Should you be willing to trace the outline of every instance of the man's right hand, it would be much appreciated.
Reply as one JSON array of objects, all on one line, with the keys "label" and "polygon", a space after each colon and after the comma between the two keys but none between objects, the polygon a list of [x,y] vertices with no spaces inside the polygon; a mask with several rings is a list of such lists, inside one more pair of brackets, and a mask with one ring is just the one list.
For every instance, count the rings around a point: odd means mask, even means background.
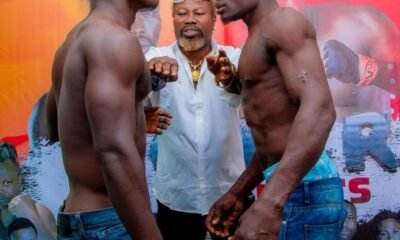
[{"label": "man's right hand", "polygon": [[229,236],[231,228],[235,225],[239,218],[243,210],[244,200],[233,194],[228,192],[219,199],[211,208],[205,222],[207,228],[210,233],[221,238],[225,238]]},{"label": "man's right hand", "polygon": [[157,57],[152,59],[151,59],[148,64],[149,69],[151,73],[157,75],[162,76],[163,79],[167,82],[173,82],[177,80],[178,76],[178,65],[176,60],[169,57]]}]

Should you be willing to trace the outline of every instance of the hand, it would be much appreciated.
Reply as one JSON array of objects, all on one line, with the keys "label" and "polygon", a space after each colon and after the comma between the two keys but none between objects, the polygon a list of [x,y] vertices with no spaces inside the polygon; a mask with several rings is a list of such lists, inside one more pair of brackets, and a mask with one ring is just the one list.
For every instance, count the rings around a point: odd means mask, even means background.
[{"label": "hand", "polygon": [[229,238],[229,240],[267,240],[278,239],[281,226],[281,217],[283,209],[272,204],[272,201],[258,199],[242,216],[239,221],[239,225],[233,237]]},{"label": "hand", "polygon": [[219,55],[217,57],[213,56],[211,56],[207,57],[207,61],[208,69],[216,76],[215,80],[216,78],[217,83],[220,82],[225,85],[228,85],[232,78],[236,73],[237,72],[234,72],[235,67],[231,66],[234,65],[231,63],[224,50],[220,49],[219,51]]},{"label": "hand", "polygon": [[323,49],[325,63],[326,73],[328,78],[335,78],[340,81],[344,83],[348,83],[357,84],[360,80],[359,60],[357,55],[348,47],[344,44],[336,40],[328,40]]},{"label": "hand", "polygon": [[26,216],[32,216],[32,214],[36,214],[37,213],[35,201],[28,195],[22,194],[20,194],[12,199],[8,205],[8,209],[11,213],[17,217],[23,217],[30,218]]},{"label": "hand", "polygon": [[221,238],[225,238],[229,236],[231,228],[235,225],[241,214],[243,209],[243,200],[236,196],[228,192],[219,199],[211,208],[205,222],[207,228],[210,233]]},{"label": "hand", "polygon": [[167,112],[161,111],[159,106],[152,106],[150,107],[145,107],[144,110],[146,118],[146,133],[161,134],[162,134],[163,130],[166,130],[171,123],[170,124],[170,119],[172,119],[173,115]]},{"label": "hand", "polygon": [[178,65],[176,60],[168,57],[158,57],[150,60],[148,64],[149,69],[151,72],[153,74],[161,76],[166,82],[173,82],[177,80],[178,76]]}]

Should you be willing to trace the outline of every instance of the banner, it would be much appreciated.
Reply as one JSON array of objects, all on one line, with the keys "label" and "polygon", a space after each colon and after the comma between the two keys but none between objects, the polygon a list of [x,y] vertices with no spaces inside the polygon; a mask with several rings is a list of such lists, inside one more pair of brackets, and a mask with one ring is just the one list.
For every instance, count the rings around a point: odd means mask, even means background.
[{"label": "banner", "polygon": [[[326,151],[335,163],[341,177],[349,214],[344,228],[343,239],[386,239],[400,237],[400,188],[396,187],[400,179],[399,167],[400,147],[400,82],[400,3],[396,0],[344,0],[340,1],[322,0],[281,0],[280,5],[294,8],[304,14],[316,29],[318,43],[326,72],[337,115],[337,119],[326,146]],[[44,203],[55,213],[69,191],[58,145],[48,146],[44,140],[38,139],[44,114],[44,95],[50,87],[51,66],[54,54],[70,29],[88,13],[88,1],[80,0],[36,0],[28,2],[21,0],[2,0],[0,5],[0,141],[12,142],[24,162],[22,170],[24,176],[23,189],[37,200]],[[218,20],[213,38],[219,43],[241,47],[246,38],[247,30],[243,23],[237,22],[224,26]],[[169,1],[160,1],[162,27],[158,46],[170,44],[174,39],[171,12],[171,5]],[[249,129],[243,120],[242,131],[246,162],[250,161],[254,148]],[[155,167],[150,163],[156,163],[157,145],[153,143],[153,137],[149,135],[148,158],[147,165],[149,170]],[[154,171],[148,171],[149,185]]]}]

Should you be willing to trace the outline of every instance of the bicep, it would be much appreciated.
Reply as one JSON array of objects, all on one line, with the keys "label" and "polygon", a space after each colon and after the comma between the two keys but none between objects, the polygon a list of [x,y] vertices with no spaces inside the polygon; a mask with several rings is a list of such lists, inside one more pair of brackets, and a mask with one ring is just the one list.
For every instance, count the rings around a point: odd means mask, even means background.
[{"label": "bicep", "polygon": [[314,39],[304,39],[301,44],[299,44],[295,47],[285,48],[281,48],[276,55],[278,65],[284,81],[291,98],[301,101],[309,93],[313,93],[314,96],[319,93],[322,95],[326,94],[329,95],[329,91],[323,64],[317,44]]},{"label": "bicep", "polygon": [[133,130],[132,118],[134,115],[134,86],[131,84],[124,84],[122,80],[116,75],[106,69],[94,69],[89,71],[85,93],[85,97],[86,109],[95,148],[105,148],[110,145],[124,144],[126,138],[131,138]]},{"label": "bicep", "polygon": [[132,34],[123,33],[115,35],[111,38],[100,40],[100,44],[95,43],[88,46],[85,54],[87,71],[87,80],[85,90],[85,102],[87,115],[92,133],[93,144],[96,149],[101,148],[116,147],[120,144],[124,144],[132,141],[134,124],[132,124],[135,112],[135,100],[136,82],[143,72],[144,66],[144,59],[140,56],[141,52],[139,44]]}]

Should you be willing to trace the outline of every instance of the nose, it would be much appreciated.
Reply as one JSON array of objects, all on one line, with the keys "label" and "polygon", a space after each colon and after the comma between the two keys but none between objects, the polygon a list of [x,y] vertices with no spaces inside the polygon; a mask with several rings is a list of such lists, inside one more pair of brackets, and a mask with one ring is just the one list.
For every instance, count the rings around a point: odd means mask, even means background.
[{"label": "nose", "polygon": [[194,14],[193,13],[189,13],[187,16],[187,17],[184,22],[186,23],[184,24],[195,24],[197,23],[197,19],[196,19]]}]

